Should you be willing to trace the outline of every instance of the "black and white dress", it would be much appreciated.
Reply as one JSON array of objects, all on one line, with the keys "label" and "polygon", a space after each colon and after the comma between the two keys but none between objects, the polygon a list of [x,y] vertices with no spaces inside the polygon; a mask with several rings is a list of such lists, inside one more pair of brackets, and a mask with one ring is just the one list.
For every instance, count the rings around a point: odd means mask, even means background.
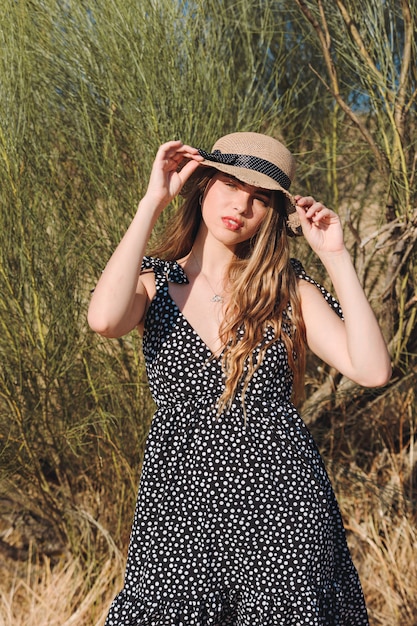
[{"label": "black and white dress", "polygon": [[[215,357],[179,310],[168,291],[168,282],[187,283],[187,277],[178,263],[145,257],[142,268],[154,270],[157,290],[146,317],[143,347],[150,387],[158,407],[149,434],[129,550],[124,588],[113,601],[105,626],[366,626],[368,622],[361,586],[350,556],[337,503],[317,447],[291,401],[292,376],[283,343],[279,340],[270,346],[246,393],[246,425],[239,396],[229,410],[217,417],[216,402],[222,393],[223,381],[220,359]],[[292,263],[298,276],[317,285],[330,305],[340,315],[338,304],[329,293],[307,276],[298,261]]]}]

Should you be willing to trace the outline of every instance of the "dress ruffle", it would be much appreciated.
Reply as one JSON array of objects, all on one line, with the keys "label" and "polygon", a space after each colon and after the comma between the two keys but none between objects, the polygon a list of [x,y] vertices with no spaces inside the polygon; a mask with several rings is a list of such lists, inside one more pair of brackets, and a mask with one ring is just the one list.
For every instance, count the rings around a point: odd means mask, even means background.
[{"label": "dress ruffle", "polygon": [[[323,588],[319,598],[312,590],[304,589],[303,594],[286,595],[286,597],[267,597],[247,591],[218,591],[209,593],[188,601],[183,600],[163,601],[145,601],[128,593],[124,590],[118,594],[113,602],[110,612],[113,624],[120,626],[325,626],[340,626],[356,622],[360,605],[356,606],[354,601],[347,610],[340,601],[341,585],[333,581]],[[351,610],[352,622],[348,616]]]}]

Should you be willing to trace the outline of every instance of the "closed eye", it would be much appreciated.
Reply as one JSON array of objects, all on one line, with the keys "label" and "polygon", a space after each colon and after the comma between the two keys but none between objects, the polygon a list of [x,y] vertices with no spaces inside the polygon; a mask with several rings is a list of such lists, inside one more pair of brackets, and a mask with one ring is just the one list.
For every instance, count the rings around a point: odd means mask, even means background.
[{"label": "closed eye", "polygon": [[[235,178],[226,174],[222,174],[218,177],[225,185],[231,189],[236,189],[243,188],[249,190],[251,186],[239,181]],[[266,191],[260,189],[252,186],[253,191],[254,189],[253,199],[261,203],[267,208],[271,206],[272,199],[272,195]]]},{"label": "closed eye", "polygon": [[260,202],[266,207],[270,207],[271,205],[271,198],[268,194],[268,196],[263,196],[255,196],[255,200],[259,201]]}]

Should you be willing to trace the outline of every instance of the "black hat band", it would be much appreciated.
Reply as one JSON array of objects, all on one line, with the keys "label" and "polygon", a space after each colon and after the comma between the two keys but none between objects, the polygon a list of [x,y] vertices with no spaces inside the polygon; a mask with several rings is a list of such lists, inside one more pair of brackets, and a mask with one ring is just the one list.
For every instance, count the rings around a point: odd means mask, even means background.
[{"label": "black hat band", "polygon": [[283,189],[288,190],[291,184],[291,180],[279,167],[268,161],[261,158],[249,155],[231,154],[222,153],[220,150],[216,150],[212,153],[205,152],[204,150],[199,149],[198,152],[206,160],[218,163],[239,167],[256,171],[269,177],[276,181]]}]

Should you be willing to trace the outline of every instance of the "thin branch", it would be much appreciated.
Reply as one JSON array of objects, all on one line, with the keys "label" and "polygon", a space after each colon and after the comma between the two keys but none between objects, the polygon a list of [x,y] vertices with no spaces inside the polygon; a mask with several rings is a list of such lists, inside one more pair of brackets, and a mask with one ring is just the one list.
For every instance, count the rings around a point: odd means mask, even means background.
[{"label": "thin branch", "polygon": [[393,253],[389,271],[386,278],[385,287],[382,296],[386,297],[390,291],[412,251],[415,249],[417,238],[417,228],[414,228],[411,232],[407,233],[406,236],[399,240]]},{"label": "thin branch", "polygon": [[401,0],[402,11],[404,24],[404,46],[402,56],[402,60],[397,98],[396,107],[396,121],[399,128],[401,128],[401,136],[403,139],[404,125],[404,114],[407,92],[409,70],[412,59],[412,52],[415,33],[413,26],[413,19],[408,0]]},{"label": "thin branch", "polygon": [[[332,87],[328,85],[321,75],[310,64],[309,66],[312,71],[332,95],[340,107],[357,127],[372,151],[378,164],[378,168],[381,173],[385,175],[388,169],[388,165],[387,160],[384,154],[380,149],[374,139],[371,132],[367,128],[365,124],[361,120],[353,111],[349,105],[345,101],[339,92],[334,91]],[[332,61],[332,65],[334,69],[334,65]]]},{"label": "thin branch", "polygon": [[[384,78],[372,59],[360,34],[344,3],[340,0],[336,0],[337,5],[350,35],[356,46],[357,51],[362,57],[367,65],[372,71],[380,84],[384,84]],[[393,99],[393,94],[390,92],[391,100]]]},{"label": "thin branch", "polygon": [[379,237],[384,233],[388,232],[387,236],[384,243],[392,236],[393,232],[400,227],[400,222],[399,218],[395,218],[397,219],[391,221],[367,236],[362,239],[360,243],[360,247],[363,248],[371,241]]},{"label": "thin branch", "polygon": [[300,9],[315,30],[319,40],[328,74],[330,81],[330,85],[325,81],[315,69],[310,66],[312,70],[330,93],[331,93],[340,107],[358,128],[363,137],[370,147],[378,164],[379,170],[384,174],[387,172],[388,166],[385,155],[383,154],[366,126],[354,112],[341,95],[340,90],[337,70],[331,55],[331,37],[325,16],[321,0],[318,1],[323,21],[322,25],[318,22],[306,4],[303,0],[295,0]]},{"label": "thin branch", "polygon": [[415,88],[409,99],[409,100],[405,106],[405,114],[409,114],[408,113],[415,102],[417,98],[417,88]]}]

